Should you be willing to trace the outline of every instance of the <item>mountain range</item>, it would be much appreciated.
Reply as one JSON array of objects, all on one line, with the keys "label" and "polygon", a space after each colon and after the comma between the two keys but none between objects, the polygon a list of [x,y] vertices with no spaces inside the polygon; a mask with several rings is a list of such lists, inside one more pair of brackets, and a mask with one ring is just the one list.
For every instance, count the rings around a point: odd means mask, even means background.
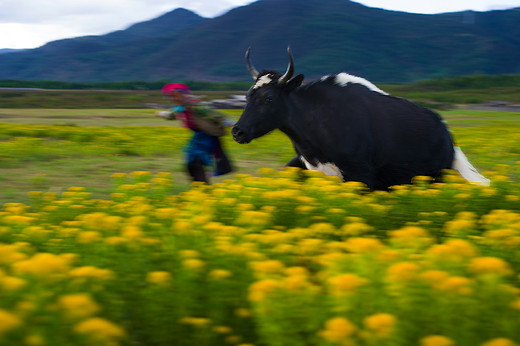
[{"label": "mountain range", "polygon": [[245,50],[251,46],[251,60],[258,69],[274,69],[284,72],[288,62],[287,47],[291,45],[297,73],[303,73],[308,79],[343,71],[378,82],[407,82],[442,77],[477,74],[520,74],[520,8],[483,12],[468,11],[430,15],[405,13],[367,7],[349,0],[260,0],[246,6],[238,7],[216,18],[204,18],[186,9],[176,9],[152,20],[135,24],[126,29],[99,36],[88,36],[54,41],[35,49],[0,54],[0,79],[77,81],[82,82],[115,81],[195,80],[216,81],[250,80],[244,60]]}]

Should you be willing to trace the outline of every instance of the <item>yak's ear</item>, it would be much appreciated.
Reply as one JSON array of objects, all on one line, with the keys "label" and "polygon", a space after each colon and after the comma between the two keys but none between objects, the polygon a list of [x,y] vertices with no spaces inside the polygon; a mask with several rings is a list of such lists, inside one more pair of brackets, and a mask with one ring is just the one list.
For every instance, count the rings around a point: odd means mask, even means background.
[{"label": "yak's ear", "polygon": [[291,92],[302,84],[304,79],[304,75],[302,74],[300,74],[290,80],[287,84],[285,88],[285,89],[287,93]]}]

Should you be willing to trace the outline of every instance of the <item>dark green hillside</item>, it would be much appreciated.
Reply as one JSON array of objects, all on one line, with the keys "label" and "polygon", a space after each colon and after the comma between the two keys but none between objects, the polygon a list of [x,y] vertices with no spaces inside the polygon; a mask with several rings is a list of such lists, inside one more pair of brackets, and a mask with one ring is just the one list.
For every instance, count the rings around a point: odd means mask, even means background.
[{"label": "dark green hillside", "polygon": [[217,18],[205,19],[187,10],[176,10],[153,20],[133,25],[127,29],[102,36],[95,36],[56,41],[41,48],[17,53],[0,55],[0,79],[84,81],[125,81],[136,80],[153,81],[161,79],[224,81],[249,79],[243,58],[246,47],[252,47],[252,59],[258,69],[284,69],[287,63],[286,48],[291,45],[295,59],[297,73],[303,73],[309,78],[344,71],[378,82],[405,82],[452,76],[479,74],[520,74],[520,8],[505,11],[473,12],[469,11],[434,15],[421,15],[370,8],[348,0],[261,0],[246,6],[237,8]]}]

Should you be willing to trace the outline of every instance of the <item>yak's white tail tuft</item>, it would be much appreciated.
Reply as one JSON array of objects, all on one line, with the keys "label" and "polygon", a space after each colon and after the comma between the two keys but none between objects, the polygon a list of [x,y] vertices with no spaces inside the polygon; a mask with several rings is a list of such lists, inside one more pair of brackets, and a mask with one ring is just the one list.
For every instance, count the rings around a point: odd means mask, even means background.
[{"label": "yak's white tail tuft", "polygon": [[488,186],[490,184],[490,180],[486,178],[478,172],[476,168],[470,163],[465,155],[459,147],[454,147],[455,153],[454,159],[452,164],[452,168],[460,173],[462,177],[470,182],[470,183],[484,185]]}]

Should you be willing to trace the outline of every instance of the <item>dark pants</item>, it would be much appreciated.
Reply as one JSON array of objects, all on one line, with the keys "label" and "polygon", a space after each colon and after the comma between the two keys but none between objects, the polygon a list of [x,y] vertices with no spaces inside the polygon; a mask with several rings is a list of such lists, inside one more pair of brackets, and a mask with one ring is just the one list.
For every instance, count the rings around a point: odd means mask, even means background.
[{"label": "dark pants", "polygon": [[191,176],[193,181],[197,181],[204,182],[208,184],[209,184],[209,180],[208,179],[205,171],[204,166],[201,161],[197,158],[195,158],[192,162],[188,164],[187,168],[190,175]]}]

